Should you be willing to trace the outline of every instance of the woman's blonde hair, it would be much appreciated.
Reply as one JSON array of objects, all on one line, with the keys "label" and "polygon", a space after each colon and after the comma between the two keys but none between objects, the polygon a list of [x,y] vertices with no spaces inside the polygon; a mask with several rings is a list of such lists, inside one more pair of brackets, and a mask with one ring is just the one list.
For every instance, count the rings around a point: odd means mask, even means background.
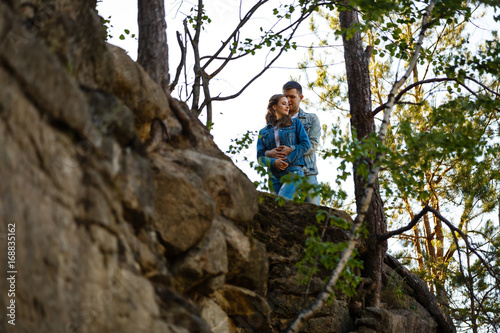
[{"label": "woman's blonde hair", "polygon": [[267,112],[265,118],[267,123],[270,123],[274,126],[282,127],[286,127],[291,126],[293,122],[292,120],[288,115],[283,117],[279,119],[277,118],[275,110],[272,108],[278,104],[281,98],[286,97],[284,94],[276,94],[270,97],[267,108]]}]

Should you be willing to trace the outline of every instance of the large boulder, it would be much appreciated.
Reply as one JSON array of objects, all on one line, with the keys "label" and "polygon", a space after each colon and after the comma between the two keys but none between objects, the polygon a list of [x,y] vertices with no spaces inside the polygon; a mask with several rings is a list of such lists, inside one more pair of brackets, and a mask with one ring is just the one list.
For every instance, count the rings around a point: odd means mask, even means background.
[{"label": "large boulder", "polygon": [[227,245],[228,261],[229,265],[226,279],[228,283],[246,288],[254,291],[261,296],[266,296],[268,279],[269,267],[268,256],[266,246],[255,238],[249,237],[231,221],[220,217],[217,221],[226,238]]},{"label": "large boulder", "polygon": [[233,322],[229,317],[216,302],[209,298],[203,296],[198,304],[201,308],[201,314],[202,318],[206,320],[210,327],[213,333],[236,333],[237,329]]},{"label": "large boulder", "polygon": [[256,331],[265,333],[270,332],[275,332],[271,324],[271,309],[266,299],[247,289],[229,285],[225,285],[224,287],[217,290],[214,294],[215,301],[228,316],[232,319],[236,326],[252,331]]},{"label": "large boulder", "polygon": [[225,237],[221,230],[216,225],[212,225],[203,240],[199,245],[190,250],[188,254],[182,260],[175,269],[176,285],[177,289],[184,292],[193,288],[197,288],[201,284],[205,282],[209,279],[213,279],[208,288],[199,290],[201,293],[208,294],[221,287],[225,281],[225,276],[228,271],[228,261],[226,243]]},{"label": "large boulder", "polygon": [[119,98],[133,111],[134,115],[136,132],[140,139],[144,141],[149,137],[150,125],[153,119],[167,119],[168,128],[171,135],[178,135],[182,130],[181,125],[177,118],[172,114],[169,102],[167,96],[158,84],[152,80],[148,73],[138,64],[129,57],[124,50],[116,46],[108,44],[107,47],[112,58],[112,62],[115,73],[115,80],[111,90]]},{"label": "large boulder", "polygon": [[201,190],[202,186],[202,180],[195,174],[184,169],[171,160],[166,158],[151,156],[153,168],[155,171],[155,183],[157,191],[155,206],[155,213],[154,226],[161,236],[163,240],[174,254],[185,252],[201,240],[210,227],[215,215],[215,205],[213,200],[205,191]]}]

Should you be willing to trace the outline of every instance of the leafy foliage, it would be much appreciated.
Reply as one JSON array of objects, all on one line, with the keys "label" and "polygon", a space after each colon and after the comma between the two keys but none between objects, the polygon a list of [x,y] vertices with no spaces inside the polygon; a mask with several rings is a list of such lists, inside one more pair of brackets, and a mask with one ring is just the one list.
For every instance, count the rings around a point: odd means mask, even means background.
[{"label": "leafy foliage", "polygon": [[[481,231],[481,224],[498,208],[500,179],[498,173],[499,142],[498,138],[500,101],[498,78],[498,36],[495,31],[475,49],[468,25],[470,21],[478,19],[479,13],[485,4],[499,6],[491,1],[464,2],[460,1],[438,1],[432,15],[426,41],[412,78],[402,89],[387,135],[386,148],[378,144],[374,135],[359,140],[352,130],[343,135],[336,125],[330,132],[334,148],[323,151],[324,157],[342,158],[340,173],[341,177],[351,177],[345,166],[354,161],[361,151],[372,160],[377,153],[386,155],[381,164],[380,183],[383,191],[386,217],[393,228],[405,224],[425,205],[430,205],[439,211],[446,212],[465,234],[474,236],[478,250],[496,249],[497,245]],[[373,48],[370,64],[373,105],[382,105],[373,112],[374,118],[387,99],[390,86],[401,76],[400,69],[406,66],[415,47],[416,36],[423,13],[424,4],[417,1],[398,1],[392,2],[363,0],[349,2],[353,6],[358,6],[362,21],[350,31],[340,29],[335,14],[325,10],[319,12],[311,21],[311,27],[318,36],[317,46],[334,45],[331,37],[346,35],[349,39],[355,31],[363,31],[365,42]],[[492,302],[494,295],[485,292],[483,301],[474,298],[475,289],[453,283],[455,292],[450,288],[452,276],[464,275],[459,269],[458,251],[465,252],[463,241],[455,244],[453,234],[445,230],[439,220],[425,215],[424,220],[409,233],[401,236],[402,251],[396,254],[426,280],[444,305],[455,306],[457,297],[469,303],[466,324],[476,328],[482,325],[497,325],[487,317],[493,315],[494,307],[479,309],[481,302]],[[331,65],[324,66],[326,58],[335,58],[335,50],[319,53],[312,44],[307,61],[301,64],[309,86],[319,97],[319,109],[334,110],[345,116],[347,93],[345,77],[331,71]],[[491,287],[496,286],[496,276],[486,269],[483,281]],[[320,34],[321,28],[326,23],[335,33],[325,36]],[[314,76],[308,68],[312,63],[318,66]],[[470,265],[470,273],[473,277],[478,266]],[[474,254],[468,253],[470,260],[480,262]],[[361,164],[359,172],[366,176],[365,166]],[[471,306],[475,306],[477,312],[471,313]]]},{"label": "leafy foliage", "polygon": [[231,143],[228,149],[225,153],[229,156],[233,158],[238,163],[238,158],[243,157],[243,162],[248,163],[251,168],[254,169],[261,178],[261,180],[255,181],[254,185],[258,188],[265,191],[269,191],[272,185],[269,179],[269,171],[264,167],[260,165],[254,160],[249,160],[248,156],[244,155],[245,150],[248,150],[251,145],[254,144],[257,133],[254,131],[248,131],[239,138],[231,139]]},{"label": "leafy foliage", "polygon": [[[342,242],[336,243],[323,240],[324,231],[321,236],[318,227],[322,225],[323,229],[328,225],[346,230],[352,227],[345,220],[329,214],[322,210],[318,210],[316,217],[318,225],[307,226],[305,232],[308,237],[306,243],[306,247],[304,255],[300,262],[296,263],[299,270],[303,277],[302,284],[308,284],[313,276],[317,275],[322,267],[330,272],[337,264],[341,253],[347,246],[347,242]],[[356,252],[349,260],[346,268],[342,273],[340,278],[335,287],[336,290],[349,297],[355,295],[357,286],[361,282],[360,271],[363,267],[363,262],[356,258],[358,252]]]}]

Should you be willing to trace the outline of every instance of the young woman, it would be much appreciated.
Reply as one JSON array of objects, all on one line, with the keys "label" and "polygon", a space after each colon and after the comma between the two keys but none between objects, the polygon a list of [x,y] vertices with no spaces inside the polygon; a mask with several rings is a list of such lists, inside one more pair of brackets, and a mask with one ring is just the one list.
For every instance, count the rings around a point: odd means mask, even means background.
[{"label": "young woman", "polygon": [[[296,119],[291,119],[288,113],[289,111],[288,100],[286,96],[282,94],[276,94],[271,97],[269,101],[265,118],[267,122],[267,126],[260,130],[257,145],[257,156],[259,164],[267,167],[271,172],[271,178],[274,193],[289,199],[291,199],[296,191],[296,187],[295,183],[287,184],[281,182],[281,177],[292,172],[298,175],[304,176],[302,168],[304,164],[303,155],[311,146],[308,136],[300,120]],[[276,158],[266,157],[266,152],[275,148],[281,149],[284,153],[282,158]]]}]

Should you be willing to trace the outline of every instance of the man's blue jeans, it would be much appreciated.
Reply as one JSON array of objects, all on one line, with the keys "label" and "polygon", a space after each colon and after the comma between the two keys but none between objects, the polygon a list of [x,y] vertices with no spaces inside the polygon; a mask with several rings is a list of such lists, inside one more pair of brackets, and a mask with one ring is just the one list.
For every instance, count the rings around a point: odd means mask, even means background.
[{"label": "man's blue jeans", "polygon": [[[317,205],[320,205],[320,198],[319,196],[311,197],[309,194],[304,201],[310,203]],[[314,185],[318,185],[317,176],[315,175],[308,175],[310,176],[306,176],[307,182],[309,184]]]}]

